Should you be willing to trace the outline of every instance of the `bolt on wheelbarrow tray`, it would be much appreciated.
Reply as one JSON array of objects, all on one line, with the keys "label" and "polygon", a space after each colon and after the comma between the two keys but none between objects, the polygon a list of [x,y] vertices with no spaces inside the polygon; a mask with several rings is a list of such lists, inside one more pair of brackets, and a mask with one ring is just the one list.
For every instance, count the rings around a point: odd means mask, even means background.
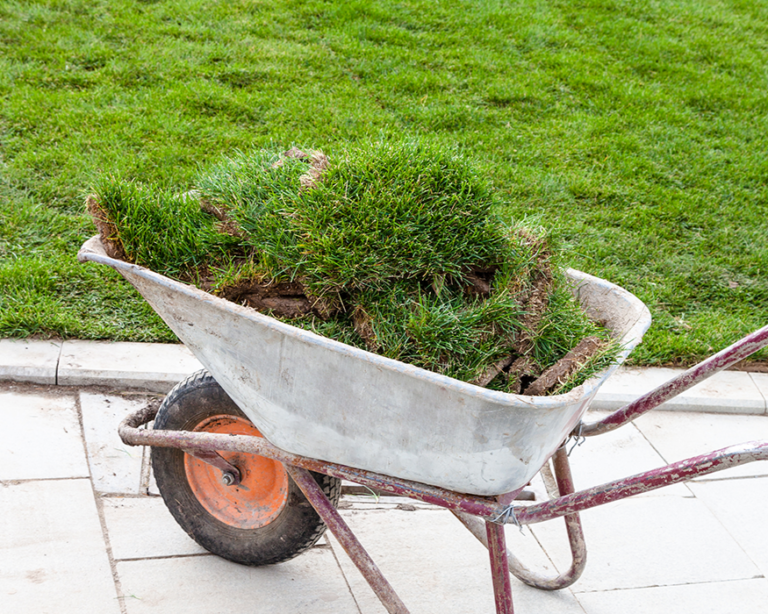
[{"label": "bolt on wheelbarrow tray", "polygon": [[108,257],[97,236],[85,243],[78,254],[79,260],[98,262],[115,268],[135,287],[205,367],[269,442],[287,452],[470,494],[488,496],[511,492],[528,483],[576,426],[601,385],[636,346],[651,323],[649,311],[639,299],[614,284],[574,270],[567,270],[575,295],[592,318],[602,321],[623,346],[615,364],[567,394],[544,397],[521,396],[485,389],[358,349],[292,326],[135,265]]}]

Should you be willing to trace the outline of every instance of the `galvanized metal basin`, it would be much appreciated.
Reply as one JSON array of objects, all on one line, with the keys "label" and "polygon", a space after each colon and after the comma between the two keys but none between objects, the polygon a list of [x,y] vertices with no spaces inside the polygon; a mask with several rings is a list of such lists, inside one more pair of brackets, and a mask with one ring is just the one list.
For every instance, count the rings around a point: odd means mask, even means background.
[{"label": "galvanized metal basin", "polygon": [[535,475],[579,421],[600,386],[637,345],[650,324],[650,312],[638,298],[614,284],[574,270],[566,271],[574,282],[574,293],[591,317],[602,320],[624,346],[617,364],[567,394],[547,397],[531,397],[488,390],[361,350],[292,326],[135,265],[109,258],[97,236],[83,244],[77,259],[101,263],[116,269],[135,287],[273,445],[293,453],[471,494],[498,495],[522,487]]}]

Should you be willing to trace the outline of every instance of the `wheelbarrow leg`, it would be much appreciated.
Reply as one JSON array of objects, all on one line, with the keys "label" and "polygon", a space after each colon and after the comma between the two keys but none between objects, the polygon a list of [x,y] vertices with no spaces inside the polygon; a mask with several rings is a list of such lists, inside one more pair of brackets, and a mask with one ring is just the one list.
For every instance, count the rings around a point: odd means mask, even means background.
[{"label": "wheelbarrow leg", "polygon": [[406,607],[335,508],[307,470],[284,463],[285,468],[311,504],[353,561],[384,606],[389,614],[410,614]]},{"label": "wheelbarrow leg", "polygon": [[[507,563],[510,573],[527,585],[544,590],[558,590],[572,585],[582,574],[586,565],[587,553],[579,513],[564,516],[572,557],[572,562],[568,570],[561,574],[549,577],[542,574],[534,573],[523,564],[511,551],[507,550]],[[558,489],[560,496],[574,492],[574,485],[565,447],[561,446],[552,457]],[[490,543],[487,532],[488,523],[486,521],[486,531],[483,530],[483,522],[472,515],[456,511],[452,511],[459,521],[484,545],[490,549]],[[551,498],[557,493],[550,493]]]},{"label": "wheelbarrow leg", "polygon": [[504,530],[504,525],[486,521],[486,533],[492,573],[496,610],[497,614],[514,614],[513,608],[511,587]]},{"label": "wheelbarrow leg", "polygon": [[[581,575],[585,569],[587,558],[586,544],[579,514],[575,513],[564,516],[565,523],[572,557],[572,563],[568,570],[564,573],[553,583],[557,589],[572,585]],[[565,446],[563,444],[555,453],[552,458],[559,495],[563,496],[575,492],[575,487]]]}]

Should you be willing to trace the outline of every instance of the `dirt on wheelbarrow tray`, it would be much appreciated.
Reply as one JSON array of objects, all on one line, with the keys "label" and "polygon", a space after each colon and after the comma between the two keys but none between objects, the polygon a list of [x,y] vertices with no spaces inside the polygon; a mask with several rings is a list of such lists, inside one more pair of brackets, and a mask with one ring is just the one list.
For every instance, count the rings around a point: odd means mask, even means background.
[{"label": "dirt on wheelbarrow tray", "polygon": [[311,149],[259,150],[226,158],[197,176],[193,190],[172,190],[104,175],[85,202],[109,255],[142,266],[327,337],[474,384],[508,392],[537,395],[567,392],[615,360],[619,347],[600,324],[589,320],[573,297],[559,263],[560,251],[544,229],[502,219],[503,199],[469,162],[452,150],[417,142],[380,143],[342,149],[328,154]]}]

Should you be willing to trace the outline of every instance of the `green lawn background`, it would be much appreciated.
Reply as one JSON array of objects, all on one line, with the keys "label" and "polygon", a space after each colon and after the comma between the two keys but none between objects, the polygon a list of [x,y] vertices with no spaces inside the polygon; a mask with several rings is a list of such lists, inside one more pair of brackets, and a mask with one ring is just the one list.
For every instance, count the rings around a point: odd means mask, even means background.
[{"label": "green lawn background", "polygon": [[768,87],[768,5],[756,1],[600,2],[481,2],[159,1],[90,1],[2,2],[0,16],[0,337],[44,336],[171,342],[173,335],[132,290],[107,269],[76,264],[76,249],[95,230],[83,212],[83,199],[94,179],[103,172],[189,189],[195,170],[228,152],[273,144],[313,146],[329,153],[351,141],[415,136],[458,147],[492,179],[507,201],[502,215],[550,227],[566,250],[567,264],[618,283],[639,296],[650,307],[655,322],[633,359],[638,364],[691,363],[768,322]]}]

